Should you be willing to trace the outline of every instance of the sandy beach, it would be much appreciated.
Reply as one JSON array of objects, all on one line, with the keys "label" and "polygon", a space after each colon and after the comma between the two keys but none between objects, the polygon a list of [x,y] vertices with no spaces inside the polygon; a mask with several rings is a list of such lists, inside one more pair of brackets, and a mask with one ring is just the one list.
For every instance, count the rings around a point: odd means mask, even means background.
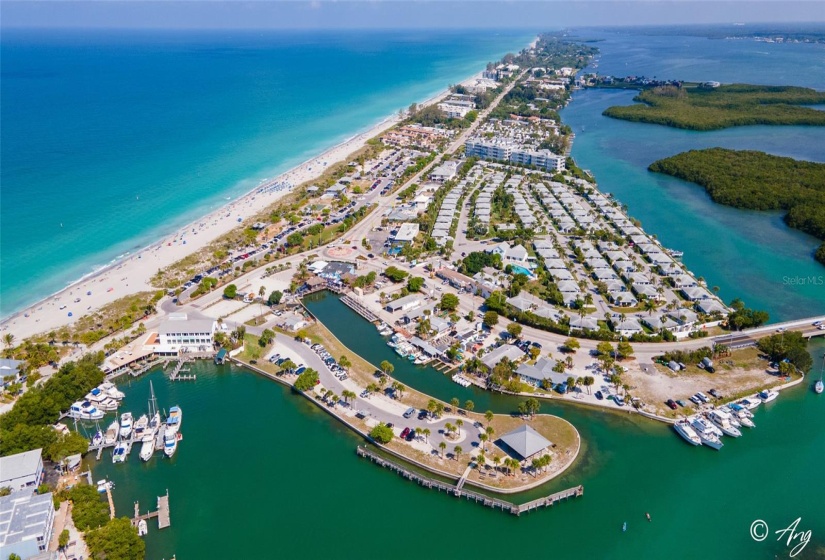
[{"label": "sandy beach", "polygon": [[[330,165],[344,160],[351,154],[364,146],[367,140],[387,130],[399,122],[399,115],[392,115],[372,127],[308,160],[273,179],[267,180],[245,195],[228,203],[217,210],[191,223],[151,245],[88,275],[25,309],[2,319],[0,329],[4,333],[12,333],[17,341],[39,334],[57,330],[109,303],[128,295],[156,289],[149,284],[151,278],[157,271],[174,263],[202,248],[256,214],[281,198],[295,186],[319,177]],[[435,104],[450,93],[448,88],[425,101],[421,105]],[[481,76],[480,71],[462,81],[466,81]]]}]

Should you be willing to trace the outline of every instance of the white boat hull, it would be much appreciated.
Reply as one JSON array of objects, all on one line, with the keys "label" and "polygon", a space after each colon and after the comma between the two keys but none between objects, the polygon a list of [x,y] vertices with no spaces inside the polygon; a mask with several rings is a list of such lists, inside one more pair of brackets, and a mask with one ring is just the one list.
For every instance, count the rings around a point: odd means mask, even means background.
[{"label": "white boat hull", "polygon": [[141,460],[145,462],[151,459],[154,452],[154,441],[145,440],[142,445],[140,452],[140,456]]},{"label": "white boat hull", "polygon": [[674,426],[675,431],[686,441],[690,444],[696,446],[701,445],[702,442],[701,439],[691,427],[677,422]]}]

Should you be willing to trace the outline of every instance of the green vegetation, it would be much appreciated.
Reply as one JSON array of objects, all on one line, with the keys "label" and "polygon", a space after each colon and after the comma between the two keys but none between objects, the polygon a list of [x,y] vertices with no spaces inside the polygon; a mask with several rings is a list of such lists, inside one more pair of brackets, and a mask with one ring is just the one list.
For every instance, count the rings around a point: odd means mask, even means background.
[{"label": "green vegetation", "polygon": [[825,126],[825,112],[798,105],[825,103],[825,94],[808,88],[784,86],[758,86],[743,84],[733,84],[715,88],[663,86],[641,92],[634,100],[641,104],[610,107],[603,112],[605,116],[620,119],[694,130],[716,130],[734,126],[757,125],[804,125]]},{"label": "green vegetation", "polygon": [[744,302],[738,298],[730,302],[730,307],[735,310],[728,317],[728,325],[732,328],[739,330],[747,328],[754,328],[766,323],[769,319],[769,315],[766,311],[756,310],[746,308]]},{"label": "green vegetation", "polygon": [[223,292],[223,296],[228,299],[233,299],[237,297],[237,286],[234,284],[230,284],[224,288]]},{"label": "green vegetation", "polygon": [[459,298],[455,294],[449,293],[444,293],[441,298],[440,303],[440,308],[445,311],[451,312],[456,310],[459,304]]},{"label": "green vegetation", "polygon": [[407,289],[411,292],[419,292],[423,286],[425,282],[424,278],[420,277],[410,277],[407,283]]},{"label": "green vegetation", "polygon": [[773,361],[780,362],[786,360],[792,364],[802,372],[807,372],[812,366],[812,358],[806,349],[807,341],[800,333],[791,331],[776,334],[760,339],[757,343],[758,349],[768,355]]},{"label": "green vegetation", "polygon": [[103,501],[103,494],[99,493],[95,487],[87,484],[79,484],[70,490],[60,494],[58,498],[71,500],[72,504],[72,517],[76,527],[82,531],[86,531],[100,527],[107,524],[110,520],[109,513],[109,509],[107,503]]},{"label": "green vegetation", "polygon": [[270,306],[279,304],[283,296],[283,292],[275,290],[270,293],[267,302]]},{"label": "green vegetation", "polygon": [[371,438],[378,442],[378,443],[385,444],[389,443],[392,439],[394,435],[392,429],[385,424],[384,423],[380,423],[371,430],[369,434]]},{"label": "green vegetation", "polygon": [[76,362],[69,362],[60,368],[58,372],[42,385],[31,388],[19,398],[12,409],[0,418],[0,455],[4,456],[43,447],[45,458],[58,461],[74,453],[85,452],[88,448],[88,441],[77,434],[61,435],[51,427],[58,419],[60,412],[68,409],[70,405],[103,381],[104,375],[99,366],[104,358],[101,352],[86,355]]},{"label": "green vegetation", "polygon": [[408,275],[408,273],[394,266],[390,266],[384,271],[384,275],[394,283],[398,283],[404,280]]},{"label": "green vegetation", "polygon": [[[790,226],[825,241],[825,164],[802,161],[767,154],[755,151],[737,151],[720,148],[693,150],[654,162],[649,167],[650,171],[666,174],[698,184],[705,188],[715,202],[738,208],[757,210],[787,210],[784,221]],[[817,249],[816,258],[825,265],[825,243]]]},{"label": "green vegetation", "polygon": [[294,384],[294,388],[298,391],[304,392],[310,390],[318,383],[319,379],[317,371],[311,368],[309,368],[299,375]]},{"label": "green vegetation", "polygon": [[132,526],[130,520],[124,517],[112,520],[101,528],[91,531],[84,536],[90,551],[90,559],[95,560],[142,560],[145,555],[145,542],[137,535],[137,528]]},{"label": "green vegetation", "polygon": [[461,262],[460,272],[472,276],[479,272],[486,267],[493,267],[499,269],[502,267],[501,255],[496,253],[478,252],[470,252]]}]

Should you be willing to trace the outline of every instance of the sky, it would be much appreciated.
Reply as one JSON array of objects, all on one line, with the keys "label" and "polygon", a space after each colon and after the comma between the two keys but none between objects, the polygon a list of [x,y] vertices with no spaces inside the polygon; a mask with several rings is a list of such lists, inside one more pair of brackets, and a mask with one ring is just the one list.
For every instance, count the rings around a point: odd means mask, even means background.
[{"label": "sky", "polygon": [[781,1],[753,0],[694,0],[690,1],[656,0],[523,0],[513,1],[491,0],[471,1],[351,0],[329,1],[199,0],[143,1],[1,0],[0,5],[0,27],[5,28],[139,28],[162,29],[367,29],[414,28],[515,28],[541,30],[587,25],[600,26],[774,22],[825,22],[825,0],[795,0]]}]

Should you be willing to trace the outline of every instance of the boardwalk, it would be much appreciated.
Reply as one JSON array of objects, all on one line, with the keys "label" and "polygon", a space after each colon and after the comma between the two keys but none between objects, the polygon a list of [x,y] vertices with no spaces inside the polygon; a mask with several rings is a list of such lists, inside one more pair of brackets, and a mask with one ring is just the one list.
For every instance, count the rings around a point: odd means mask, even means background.
[{"label": "boardwalk", "polygon": [[540,507],[552,506],[561,501],[573,497],[583,496],[583,486],[574,487],[548,496],[519,505],[506,501],[475,492],[463,489],[463,485],[466,480],[467,472],[462,477],[457,486],[430,478],[413,472],[362,447],[358,446],[355,451],[359,456],[367,458],[373,462],[425,487],[442,491],[480,503],[485,506],[505,511],[517,516],[523,513],[532,511]]},{"label": "boardwalk", "polygon": [[340,301],[355,311],[370,322],[374,323],[380,321],[380,318],[358,300],[348,295],[342,295]]}]

